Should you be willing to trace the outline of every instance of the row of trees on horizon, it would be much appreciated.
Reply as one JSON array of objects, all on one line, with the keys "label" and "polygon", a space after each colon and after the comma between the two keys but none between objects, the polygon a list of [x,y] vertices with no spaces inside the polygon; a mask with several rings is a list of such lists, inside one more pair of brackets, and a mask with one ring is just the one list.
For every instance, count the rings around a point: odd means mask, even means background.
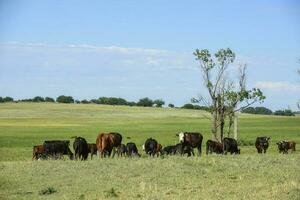
[{"label": "row of trees on horizon", "polygon": [[[116,105],[139,106],[144,107],[163,107],[166,102],[160,99],[153,100],[147,97],[139,99],[140,100],[136,102],[132,101],[128,101],[124,98],[112,97],[101,97],[97,99],[92,99],[88,100],[86,99],[80,100],[76,100],[71,96],[61,95],[55,99],[50,97],[45,97],[37,96],[33,98],[25,99],[15,100],[11,97],[0,97],[0,103],[11,102],[41,102],[64,103],[71,104],[69,103],[84,104],[93,104]],[[272,111],[272,110],[265,107],[248,107],[240,111],[243,113],[253,114],[270,115],[293,116],[296,114],[289,109]],[[204,110],[210,112],[211,108],[207,106],[202,106],[189,103],[185,104],[180,107],[175,107],[175,105],[169,102],[168,107],[173,108],[191,109],[198,110]]]}]

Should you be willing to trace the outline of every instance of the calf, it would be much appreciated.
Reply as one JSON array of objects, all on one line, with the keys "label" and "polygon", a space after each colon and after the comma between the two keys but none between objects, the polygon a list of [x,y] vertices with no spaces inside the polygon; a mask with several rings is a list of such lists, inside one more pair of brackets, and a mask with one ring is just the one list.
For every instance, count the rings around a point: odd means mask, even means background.
[{"label": "calf", "polygon": [[122,157],[126,155],[127,151],[126,145],[125,144],[121,144],[119,147],[118,146],[116,152],[119,158],[120,155]]},{"label": "calf", "polygon": [[223,147],[222,143],[215,141],[211,140],[207,140],[206,145],[206,154],[207,156],[209,152],[210,154],[214,152],[214,153],[218,154],[222,154],[223,152]]},{"label": "calf", "polygon": [[42,157],[42,156],[44,153],[44,149],[45,151],[44,146],[45,145],[35,145],[37,146],[33,146],[33,154],[32,161],[33,159],[37,160]]},{"label": "calf", "polygon": [[160,155],[162,155],[162,145],[160,144],[158,144],[156,149],[156,153],[157,157]]},{"label": "calf", "polygon": [[279,153],[287,154],[289,149],[291,149],[293,151],[297,150],[295,149],[296,143],[293,141],[281,141],[276,143],[278,146]]},{"label": "calf", "polygon": [[185,145],[181,143],[180,143],[175,145],[175,149],[174,154],[178,154],[182,156],[182,155],[187,154],[187,157],[189,157],[193,154],[194,157],[194,152],[192,147],[188,145]]},{"label": "calf", "polygon": [[255,146],[257,150],[258,153],[262,153],[262,152],[266,153],[267,148],[268,149],[270,137],[257,137],[256,139]]},{"label": "calf", "polygon": [[44,143],[43,145],[45,149],[44,151],[46,156],[50,156],[56,158],[56,157],[60,157],[63,155],[68,155],[71,160],[73,159],[73,154],[69,148],[70,141],[68,140],[53,140],[51,141],[44,141]]},{"label": "calf", "polygon": [[130,142],[126,144],[127,154],[128,157],[138,156],[138,157],[142,156],[138,153],[138,150],[135,144],[136,143]]},{"label": "calf", "polygon": [[162,149],[162,154],[165,155],[174,155],[176,152],[176,146],[174,145],[170,145],[172,146],[167,146]]},{"label": "calf", "polygon": [[92,154],[91,155],[91,161],[93,157],[93,155],[97,155],[97,147],[95,143],[90,143],[86,144],[88,145],[88,153]]},{"label": "calf", "polygon": [[228,153],[226,152],[230,152],[230,154],[236,153],[234,154],[240,154],[240,148],[239,150],[237,142],[236,140],[232,138],[227,138],[227,137],[223,139],[223,150],[225,155]]}]

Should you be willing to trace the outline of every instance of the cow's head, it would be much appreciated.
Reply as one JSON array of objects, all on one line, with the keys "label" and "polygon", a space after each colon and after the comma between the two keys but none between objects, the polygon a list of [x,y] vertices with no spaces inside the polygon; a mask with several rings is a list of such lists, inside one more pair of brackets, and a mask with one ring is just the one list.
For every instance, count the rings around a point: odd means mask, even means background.
[{"label": "cow's head", "polygon": [[185,133],[181,132],[178,134],[179,140],[179,142],[182,142],[180,143],[184,142],[184,134]]}]

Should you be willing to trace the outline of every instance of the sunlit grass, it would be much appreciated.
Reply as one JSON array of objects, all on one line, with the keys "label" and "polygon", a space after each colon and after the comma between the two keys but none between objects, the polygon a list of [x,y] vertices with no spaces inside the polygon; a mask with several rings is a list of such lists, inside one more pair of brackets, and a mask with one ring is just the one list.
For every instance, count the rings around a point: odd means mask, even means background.
[{"label": "sunlit grass", "polygon": [[93,161],[79,162],[66,160],[32,161],[32,145],[40,144],[49,139],[68,139],[72,136],[83,136],[90,142],[94,142],[98,133],[108,131],[119,131],[123,136],[123,143],[130,141],[135,142],[140,150],[143,143],[149,136],[155,138],[163,145],[175,144],[179,139],[174,135],[180,131],[200,131],[204,136],[203,146],[207,139],[211,138],[209,121],[204,115],[209,116],[205,111],[176,109],[94,105],[74,105],[47,103],[15,103],[11,104],[0,104],[0,199],[150,199],[297,199],[300,195],[300,152],[284,155],[279,154],[275,144],[278,140],[287,139],[295,140],[300,145],[300,117],[286,117],[254,115],[239,115],[239,139],[246,144],[254,143],[256,136],[271,136],[271,144],[266,155],[258,155],[253,145],[241,147],[241,155],[212,155],[206,156],[203,151],[202,157],[173,157],[149,158],[143,153],[142,158],[136,159],[115,158],[111,159],[100,159],[96,157]]}]

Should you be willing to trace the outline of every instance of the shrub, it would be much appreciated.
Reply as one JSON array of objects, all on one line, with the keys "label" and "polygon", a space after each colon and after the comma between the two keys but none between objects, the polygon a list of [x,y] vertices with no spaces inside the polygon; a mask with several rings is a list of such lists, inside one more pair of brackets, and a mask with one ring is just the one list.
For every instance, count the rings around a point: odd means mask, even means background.
[{"label": "shrub", "polygon": [[127,101],[126,100],[122,98],[110,97],[101,97],[98,99],[98,103],[100,104],[115,105],[127,105]]},{"label": "shrub", "polygon": [[49,195],[57,192],[57,190],[56,189],[52,187],[47,187],[49,188],[44,189],[39,192],[40,195]]},{"label": "shrub", "polygon": [[9,96],[5,97],[4,98],[0,97],[0,103],[8,102],[12,102],[15,100],[11,97],[7,97]]},{"label": "shrub", "polygon": [[130,106],[136,106],[137,105],[136,102],[135,102],[131,101],[133,102],[127,102],[127,105]]},{"label": "shrub", "polygon": [[287,110],[278,110],[274,112],[274,115],[287,116],[295,116],[295,114],[289,109],[285,109]]},{"label": "shrub", "polygon": [[187,109],[194,109],[194,105],[192,104],[188,104],[190,103],[183,105],[182,108]]},{"label": "shrub", "polygon": [[156,99],[158,100],[154,100],[153,103],[156,107],[162,107],[163,104],[164,106],[165,102],[161,99]]},{"label": "shrub", "polygon": [[150,107],[152,107],[154,103],[153,102],[150,98],[147,97],[145,98],[140,99],[137,103],[137,106]]},{"label": "shrub", "polygon": [[168,104],[168,107],[173,108],[174,108],[174,104],[170,104],[172,103]]},{"label": "shrub", "polygon": [[87,100],[85,99],[80,102],[80,103],[84,104],[88,104],[91,103]]},{"label": "shrub", "polygon": [[273,113],[272,110],[269,109],[265,107],[249,107],[247,108],[246,108],[241,111],[242,113],[255,114],[270,115],[274,114]]},{"label": "shrub", "polygon": [[45,100],[43,97],[37,96],[33,98],[32,101],[35,102],[44,102]]},{"label": "shrub", "polygon": [[66,96],[62,95],[58,97],[57,97],[56,101],[59,103],[74,103],[74,100],[72,96]]},{"label": "shrub", "polygon": [[109,189],[111,190],[104,191],[106,199],[107,198],[114,197],[118,197],[118,194],[117,194],[115,189],[113,188]]},{"label": "shrub", "polygon": [[55,102],[55,100],[53,98],[49,97],[45,97],[45,102]]},{"label": "shrub", "polygon": [[255,110],[255,114],[271,115],[273,114],[272,110],[269,109],[264,107],[256,107]]}]

